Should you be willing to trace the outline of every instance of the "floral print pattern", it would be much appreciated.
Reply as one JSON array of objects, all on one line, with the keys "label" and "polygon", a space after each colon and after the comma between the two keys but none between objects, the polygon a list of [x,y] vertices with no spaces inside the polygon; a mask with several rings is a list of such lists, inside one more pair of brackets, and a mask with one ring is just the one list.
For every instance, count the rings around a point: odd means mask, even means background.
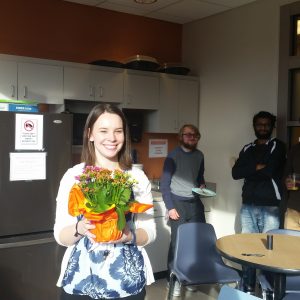
[{"label": "floral print pattern", "polygon": [[79,295],[87,295],[94,299],[99,299],[103,298],[110,299],[126,297],[137,294],[141,292],[146,283],[144,264],[144,260],[141,252],[135,244],[98,244],[96,248],[90,248],[94,245],[84,236],[76,245],[69,260],[68,265],[62,283],[65,291],[70,294]]}]

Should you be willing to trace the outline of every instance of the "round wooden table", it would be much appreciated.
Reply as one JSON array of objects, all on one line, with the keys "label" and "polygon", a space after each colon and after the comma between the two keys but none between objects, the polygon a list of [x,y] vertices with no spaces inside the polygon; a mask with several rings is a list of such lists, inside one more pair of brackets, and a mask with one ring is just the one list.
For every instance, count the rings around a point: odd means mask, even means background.
[{"label": "round wooden table", "polygon": [[276,300],[280,300],[284,297],[285,291],[286,274],[300,274],[300,237],[287,235],[273,234],[273,250],[268,250],[266,246],[267,234],[257,233],[244,233],[225,236],[217,240],[216,247],[223,257],[240,264],[271,272],[274,274],[274,296]]}]

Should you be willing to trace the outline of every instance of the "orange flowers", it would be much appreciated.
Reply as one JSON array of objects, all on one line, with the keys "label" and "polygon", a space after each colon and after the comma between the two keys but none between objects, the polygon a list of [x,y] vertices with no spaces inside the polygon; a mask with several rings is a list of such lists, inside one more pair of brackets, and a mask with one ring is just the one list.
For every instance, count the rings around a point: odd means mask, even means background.
[{"label": "orange flowers", "polygon": [[109,170],[91,166],[87,166],[81,175],[76,177],[79,183],[73,185],[69,195],[68,209],[70,214],[74,216],[84,215],[87,219],[91,220],[97,227],[90,231],[95,234],[97,242],[105,242],[117,240],[122,236],[122,231],[126,223],[125,214],[129,212],[136,213],[142,213],[154,205],[140,203],[134,200],[132,196],[132,186],[137,183],[128,173],[118,170],[113,172]]}]

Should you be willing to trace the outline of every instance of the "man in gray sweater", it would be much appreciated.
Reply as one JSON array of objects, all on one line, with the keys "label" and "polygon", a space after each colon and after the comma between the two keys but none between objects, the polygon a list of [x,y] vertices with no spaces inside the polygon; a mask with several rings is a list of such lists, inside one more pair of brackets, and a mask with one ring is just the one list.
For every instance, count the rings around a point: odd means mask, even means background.
[{"label": "man in gray sweater", "polygon": [[[161,188],[162,194],[168,213],[171,229],[171,239],[168,256],[168,268],[172,262],[174,257],[174,251],[176,243],[177,231],[180,224],[191,222],[205,222],[204,207],[199,196],[192,192],[192,188],[205,187],[204,172],[204,156],[202,152],[196,148],[201,134],[196,126],[190,124],[186,124],[179,130],[179,139],[180,145],[168,154],[165,160],[161,180]],[[180,288],[177,282],[176,282],[173,296],[179,296],[180,292]]]}]

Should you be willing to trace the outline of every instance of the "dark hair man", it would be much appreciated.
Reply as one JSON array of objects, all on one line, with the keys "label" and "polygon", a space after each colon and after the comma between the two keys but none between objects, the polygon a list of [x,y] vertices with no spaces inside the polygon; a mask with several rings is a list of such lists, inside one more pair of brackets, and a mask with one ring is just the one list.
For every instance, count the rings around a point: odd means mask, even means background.
[{"label": "dark hair man", "polygon": [[[285,147],[284,143],[277,139],[271,137],[276,121],[276,117],[268,112],[262,111],[253,116],[253,127],[257,139],[243,147],[235,164],[232,169],[232,175],[235,180],[244,179],[244,183],[242,191],[242,205],[240,215],[242,233],[257,233],[266,232],[269,230],[279,228],[280,221],[279,214],[279,206],[282,195],[283,186],[282,185],[282,177],[286,155]],[[255,281],[255,270],[247,267],[247,271],[243,273],[245,277],[245,291],[251,291],[254,289]]]}]

